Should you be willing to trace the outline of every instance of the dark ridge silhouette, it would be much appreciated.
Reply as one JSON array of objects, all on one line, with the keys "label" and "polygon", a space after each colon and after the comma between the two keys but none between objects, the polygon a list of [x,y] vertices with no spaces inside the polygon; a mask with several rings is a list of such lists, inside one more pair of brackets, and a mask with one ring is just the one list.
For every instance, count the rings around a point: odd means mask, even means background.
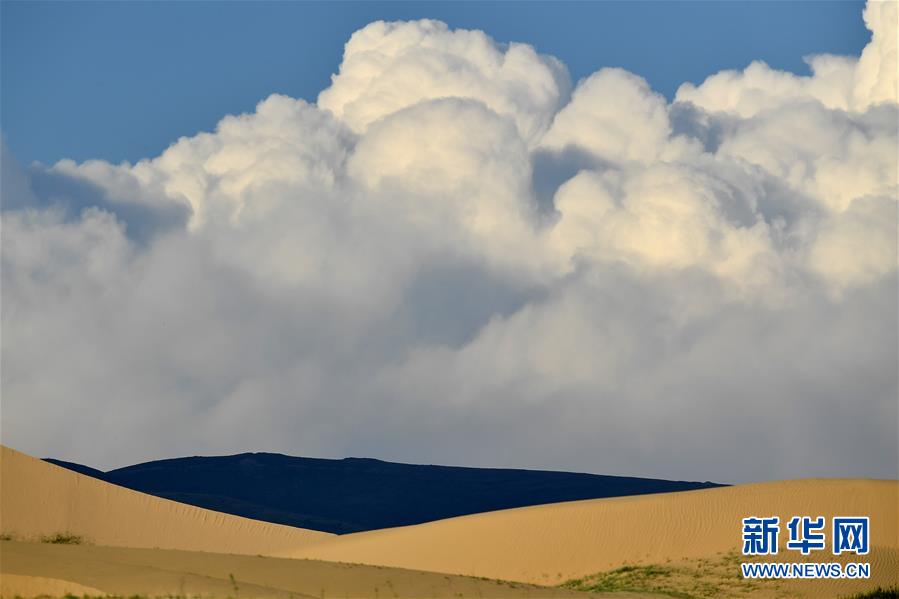
[{"label": "dark ridge silhouette", "polygon": [[715,483],[676,481],[548,471],[476,468],[402,464],[362,458],[330,459],[305,458],[267,453],[247,453],[220,457],[191,457],[153,461],[104,472],[77,464],[55,460],[48,462],[121,486],[165,498],[217,511],[281,524],[341,534],[421,523],[461,515],[563,501],[690,490],[724,486]]},{"label": "dark ridge silhouette", "polygon": [[44,461],[91,477],[105,480],[106,473],[100,470],[80,464],[51,458],[45,458]]}]

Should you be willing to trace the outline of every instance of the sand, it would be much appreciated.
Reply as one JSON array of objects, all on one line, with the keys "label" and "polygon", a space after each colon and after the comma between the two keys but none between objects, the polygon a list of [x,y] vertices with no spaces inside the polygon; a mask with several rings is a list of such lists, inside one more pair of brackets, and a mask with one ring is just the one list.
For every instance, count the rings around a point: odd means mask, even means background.
[{"label": "sand", "polygon": [[[154,549],[133,549],[114,547],[59,545],[6,541],[0,543],[3,585],[12,574],[13,581],[26,581],[28,586],[15,587],[23,598],[42,594],[61,595],[60,589],[73,589],[76,594],[86,594],[78,589],[93,588],[93,595],[112,594],[127,596],[137,594],[152,597],[171,595],[285,599],[307,597],[410,598],[443,597],[520,598],[593,598],[610,597],[605,594],[585,594],[572,590],[540,588],[528,585],[382,567],[301,560]],[[611,598],[660,599],[657,595],[636,594],[623,596],[615,594]]]},{"label": "sand", "polygon": [[6,447],[0,449],[0,533],[22,540],[37,540],[41,537],[64,533],[80,536],[86,542],[98,545],[178,549],[227,553],[271,555],[280,552],[297,550],[334,535],[268,523],[216,512],[147,495],[91,478],[42,461]]},{"label": "sand", "polygon": [[[663,564],[670,561],[703,559],[741,550],[741,521],[742,517],[778,515],[784,523],[792,516],[870,515],[873,551],[864,561],[871,561],[875,583],[897,582],[897,513],[899,509],[899,482],[866,480],[803,480],[754,484],[688,492],[570,502],[472,515],[413,526],[335,537],[322,543],[283,554],[287,556],[364,563],[546,584],[552,584],[629,564]],[[821,552],[819,561],[829,561],[830,554]]]},{"label": "sand", "polygon": [[[0,573],[17,575],[11,584],[52,589],[70,583],[123,595],[193,592],[234,597],[228,574],[235,573],[245,596],[280,597],[287,595],[366,596],[398,596],[455,596],[457,587],[472,596],[504,596],[505,590],[543,596],[564,592],[515,588],[503,583],[488,593],[465,575],[547,586],[586,577],[629,565],[655,565],[672,570],[647,587],[708,597],[725,596],[775,597],[787,592],[800,597],[833,597],[899,583],[899,481],[849,480],[806,480],[763,483],[697,491],[562,503],[466,516],[406,527],[339,536],[254,521],[168,501],[114,486],[3,448],[0,458],[0,531],[21,541],[59,533],[79,534],[88,543],[112,547],[53,545],[5,541],[0,548]],[[745,584],[739,577],[742,517],[778,515],[784,523],[794,515],[851,516],[866,515],[871,518],[871,554],[857,560],[871,563],[872,580]],[[796,552],[781,552],[779,560],[802,561]],[[818,552],[811,559],[831,562],[830,552]],[[405,595],[386,588],[402,582]]]},{"label": "sand", "polygon": [[106,594],[102,590],[78,584],[70,581],[40,576],[32,576],[7,573],[9,572],[0,572],[0,596],[7,597],[34,597],[43,595],[56,596],[74,595],[79,596],[90,595],[94,596]]}]

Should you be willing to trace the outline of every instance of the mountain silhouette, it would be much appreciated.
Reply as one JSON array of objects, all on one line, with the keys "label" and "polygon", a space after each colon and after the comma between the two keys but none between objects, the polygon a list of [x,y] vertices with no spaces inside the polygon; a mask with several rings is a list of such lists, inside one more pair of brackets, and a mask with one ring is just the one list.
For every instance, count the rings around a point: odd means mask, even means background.
[{"label": "mountain silhouette", "polygon": [[189,457],[152,461],[105,472],[75,463],[52,459],[46,461],[107,482],[160,497],[217,511],[275,523],[341,534],[421,523],[460,515],[564,501],[691,490],[722,486],[712,482],[691,482],[537,470],[478,468],[404,464],[365,458],[326,459],[295,457],[270,453],[246,453],[219,457]]}]

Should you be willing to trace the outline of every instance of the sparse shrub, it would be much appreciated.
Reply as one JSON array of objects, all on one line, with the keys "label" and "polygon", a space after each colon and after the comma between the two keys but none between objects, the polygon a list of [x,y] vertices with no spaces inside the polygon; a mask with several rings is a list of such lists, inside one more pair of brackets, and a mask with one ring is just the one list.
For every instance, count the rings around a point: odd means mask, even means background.
[{"label": "sparse shrub", "polygon": [[83,537],[69,533],[57,533],[53,535],[41,536],[41,543],[57,544],[78,545],[83,543]]},{"label": "sparse shrub", "polygon": [[229,579],[231,584],[234,591],[234,599],[239,599],[239,587],[233,573],[229,573]]},{"label": "sparse shrub", "polygon": [[659,591],[658,584],[659,579],[664,579],[670,576],[676,571],[672,568],[656,565],[637,566],[633,565],[625,565],[614,570],[584,578],[567,581],[559,586],[578,590],[598,592],[643,591]]},{"label": "sparse shrub", "polygon": [[899,598],[899,587],[895,586],[885,588],[879,587],[875,590],[856,594],[848,598],[850,599],[882,599]]}]

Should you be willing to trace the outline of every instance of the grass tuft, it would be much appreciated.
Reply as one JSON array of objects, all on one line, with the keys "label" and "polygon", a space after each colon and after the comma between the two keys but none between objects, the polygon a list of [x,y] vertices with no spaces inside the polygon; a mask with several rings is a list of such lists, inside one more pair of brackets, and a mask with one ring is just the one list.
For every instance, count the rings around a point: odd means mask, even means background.
[{"label": "grass tuft", "polygon": [[773,590],[777,587],[777,582],[745,580],[739,574],[738,557],[730,553],[719,555],[712,559],[700,559],[688,560],[675,564],[625,565],[616,569],[570,580],[560,585],[564,588],[592,592],[629,592],[658,594],[685,599],[717,599],[721,597],[735,597],[763,587]]},{"label": "grass tuft", "polygon": [[850,599],[882,599],[899,598],[899,586],[890,586],[892,587],[885,588],[879,587],[871,591],[855,594],[847,598]]},{"label": "grass tuft", "polygon": [[610,571],[601,573],[584,578],[567,581],[560,586],[580,591],[603,592],[639,591],[662,592],[667,585],[660,584],[661,580],[669,577],[676,571],[671,567],[655,565],[639,566],[633,565],[626,565]]},{"label": "grass tuft", "polygon": [[73,545],[81,545],[84,541],[83,537],[69,533],[57,533],[53,535],[41,536],[41,543]]}]

